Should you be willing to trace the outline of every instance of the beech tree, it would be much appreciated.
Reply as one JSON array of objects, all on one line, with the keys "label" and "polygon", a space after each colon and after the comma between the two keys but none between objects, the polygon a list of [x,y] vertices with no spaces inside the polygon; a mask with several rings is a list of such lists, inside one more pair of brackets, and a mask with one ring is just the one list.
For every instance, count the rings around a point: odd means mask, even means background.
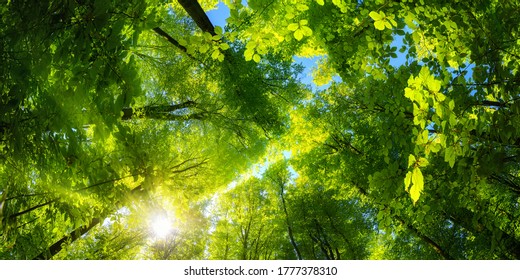
[{"label": "beech tree", "polygon": [[[47,1],[6,1],[0,7],[0,259],[516,259],[520,257],[519,204],[520,105],[518,99],[520,45],[518,41],[520,7],[518,1],[416,1],[280,0],[222,1],[230,12],[225,26],[214,26],[207,14],[219,1],[144,1],[53,0]],[[297,58],[315,62],[311,85],[299,79],[310,72],[293,61]],[[156,217],[162,217],[171,228],[163,235],[153,230]]]}]

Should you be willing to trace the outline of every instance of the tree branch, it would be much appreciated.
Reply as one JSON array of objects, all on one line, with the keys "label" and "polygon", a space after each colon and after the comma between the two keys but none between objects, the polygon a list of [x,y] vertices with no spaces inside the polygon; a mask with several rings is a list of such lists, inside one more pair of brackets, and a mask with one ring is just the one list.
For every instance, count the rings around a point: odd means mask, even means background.
[{"label": "tree branch", "polygon": [[179,3],[194,21],[201,30],[209,33],[212,35],[216,35],[213,25],[204,11],[200,5],[197,0],[178,0]]},{"label": "tree branch", "polygon": [[[155,32],[159,35],[167,39],[168,43],[169,42],[182,51],[187,54],[187,50],[186,47],[183,46],[177,41],[168,34],[163,30],[159,27],[155,27],[157,28],[153,28],[154,33]],[[189,54],[187,55],[191,57]]]}]

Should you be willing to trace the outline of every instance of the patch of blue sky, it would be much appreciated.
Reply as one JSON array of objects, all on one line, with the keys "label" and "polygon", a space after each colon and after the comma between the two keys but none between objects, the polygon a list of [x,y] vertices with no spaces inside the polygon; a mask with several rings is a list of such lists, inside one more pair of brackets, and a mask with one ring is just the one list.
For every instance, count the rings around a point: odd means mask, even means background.
[{"label": "patch of blue sky", "polygon": [[[319,60],[323,58],[322,56],[318,56],[307,58],[299,57],[295,56],[293,59],[295,63],[300,64],[304,67],[303,71],[299,75],[297,78],[304,84],[309,86],[314,91],[327,89],[331,84],[331,82],[321,86],[318,86],[314,83],[312,74],[319,61]],[[335,82],[341,82],[341,78],[336,75],[331,78]]]},{"label": "patch of blue sky", "polygon": [[219,26],[223,28],[226,24],[226,20],[230,15],[230,11],[228,7],[221,1],[218,2],[216,9],[211,10],[206,13],[208,17],[213,24],[215,26]]},{"label": "patch of blue sky", "polygon": [[396,37],[395,35],[393,42],[391,43],[391,47],[396,47],[397,49],[396,53],[397,57],[395,58],[391,58],[390,61],[390,65],[397,68],[405,64],[406,62],[406,51],[402,53],[403,52],[399,52],[399,50],[404,44],[404,36],[401,36],[397,35]]}]

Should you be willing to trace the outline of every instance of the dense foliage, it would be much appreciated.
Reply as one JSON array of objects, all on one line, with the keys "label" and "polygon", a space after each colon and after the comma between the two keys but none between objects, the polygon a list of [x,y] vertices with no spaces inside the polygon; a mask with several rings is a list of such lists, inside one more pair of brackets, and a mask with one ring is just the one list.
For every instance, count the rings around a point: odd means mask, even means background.
[{"label": "dense foliage", "polygon": [[[141,0],[119,1],[91,0],[6,1],[0,5],[0,259],[520,259],[520,2],[516,0],[447,1],[443,0],[281,0],[221,1],[231,11],[224,27],[214,26],[205,13],[218,5],[216,0]],[[315,62],[312,85],[300,82],[304,67],[293,62],[298,57]],[[152,232],[155,217],[166,217],[173,228],[164,237]]]}]

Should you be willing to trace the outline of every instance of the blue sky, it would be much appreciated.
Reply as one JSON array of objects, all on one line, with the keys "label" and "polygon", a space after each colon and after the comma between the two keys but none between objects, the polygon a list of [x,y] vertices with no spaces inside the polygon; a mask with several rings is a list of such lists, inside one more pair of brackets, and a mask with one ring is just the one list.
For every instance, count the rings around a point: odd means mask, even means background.
[{"label": "blue sky", "polygon": [[229,17],[230,13],[228,7],[222,2],[220,0],[217,6],[217,9],[212,10],[207,12],[207,14],[210,20],[213,24],[215,26],[219,26],[224,27],[226,24],[226,18]]},{"label": "blue sky", "polygon": [[[219,1],[216,9],[207,12],[208,17],[214,26],[220,26],[223,28],[226,24],[226,18],[228,18],[230,14],[229,9],[223,2]],[[312,81],[312,77],[311,75],[312,69],[316,64],[319,58],[320,57],[310,58],[303,58],[295,57],[294,59],[296,63],[302,64],[305,68],[304,72],[299,77],[304,84],[310,85],[314,90],[316,87]]]},{"label": "blue sky", "polygon": [[[312,70],[316,64],[320,57],[308,58],[294,57],[294,61],[297,63],[302,64],[305,68],[303,72],[299,77],[302,82],[308,85],[313,89],[324,89],[326,86],[318,88],[316,86],[313,82],[312,75]],[[226,24],[226,19],[230,16],[229,8],[220,0],[216,9],[206,12],[210,20],[215,26],[219,26],[223,28]],[[392,58],[390,63],[395,67],[399,67],[399,66],[404,64],[406,60],[406,53],[397,52],[397,58]],[[398,50],[403,44],[403,36],[396,36],[395,40],[391,45],[392,47],[396,46]],[[243,5],[247,5],[247,1],[243,1]]]}]

